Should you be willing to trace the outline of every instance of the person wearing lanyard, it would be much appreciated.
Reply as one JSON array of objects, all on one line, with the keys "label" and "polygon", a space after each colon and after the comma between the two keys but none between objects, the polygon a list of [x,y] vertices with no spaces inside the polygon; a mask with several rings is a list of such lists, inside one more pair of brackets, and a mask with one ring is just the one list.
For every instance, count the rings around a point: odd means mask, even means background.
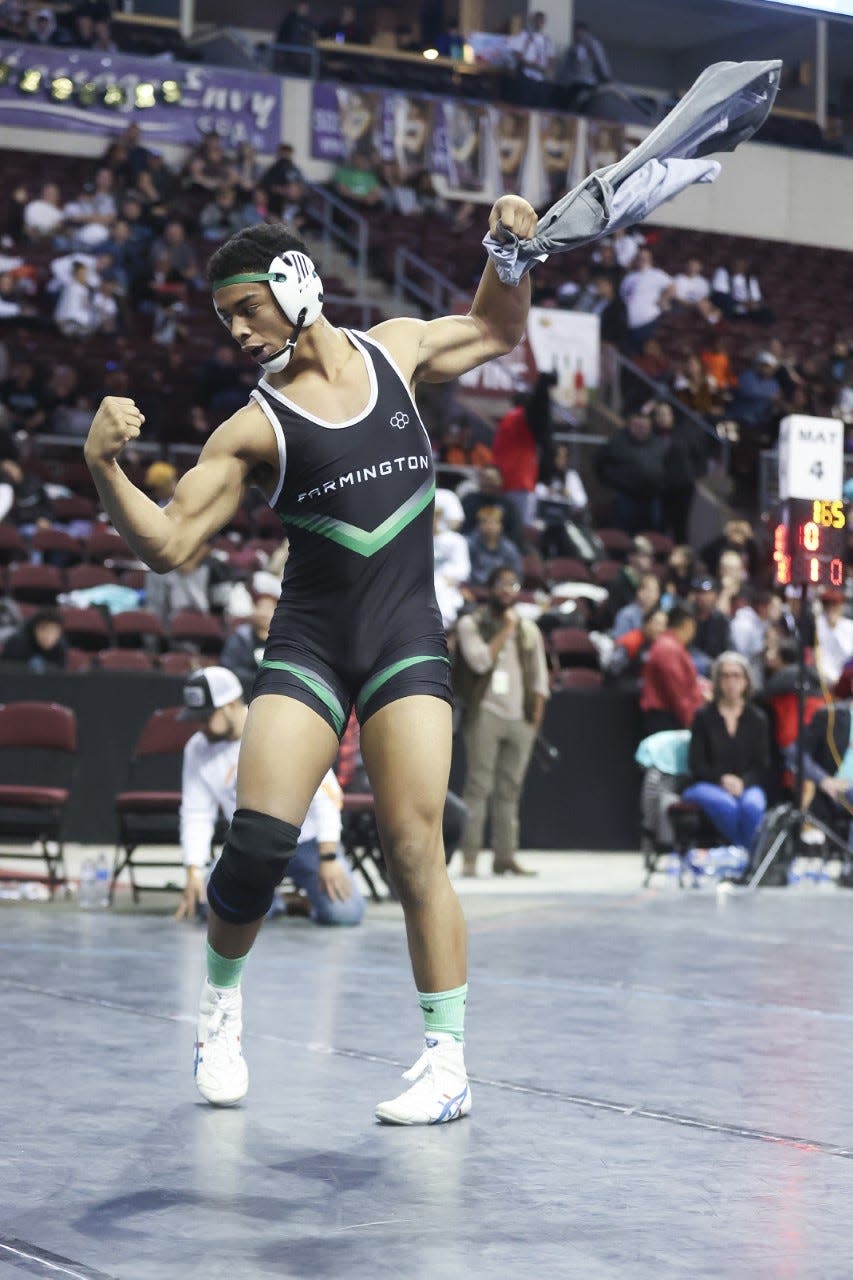
[{"label": "person wearing lanyard", "polygon": [[462,706],[462,727],[466,746],[467,776],[463,799],[470,812],[463,844],[464,875],[475,876],[477,857],[480,852],[487,808],[491,811],[494,874],[534,875],[517,862],[519,802],[532,748],[543,717],[549,690],[547,664],[542,634],[534,624],[520,617],[514,603],[520,585],[511,566],[497,567],[488,578],[489,602],[459,620],[457,628],[458,643],[454,668],[454,690]]}]

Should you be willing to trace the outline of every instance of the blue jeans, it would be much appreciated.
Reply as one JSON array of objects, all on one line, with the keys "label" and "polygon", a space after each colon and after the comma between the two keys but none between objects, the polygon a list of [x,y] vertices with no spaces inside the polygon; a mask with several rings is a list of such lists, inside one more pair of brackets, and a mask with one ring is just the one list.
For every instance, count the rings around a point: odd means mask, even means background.
[{"label": "blue jeans", "polygon": [[729,844],[737,845],[750,850],[766,809],[766,796],[762,788],[755,786],[747,787],[739,797],[732,796],[719,785],[706,782],[699,782],[688,787],[682,794],[682,799],[698,805],[711,820]]},{"label": "blue jeans", "polygon": [[365,900],[342,856],[338,852],[338,861],[345,869],[350,885],[350,896],[344,901],[335,901],[319,889],[319,852],[316,840],[310,839],[299,843],[288,865],[287,875],[299,889],[307,893],[312,909],[312,918],[315,923],[329,925],[356,925],[361,922],[365,908]]}]

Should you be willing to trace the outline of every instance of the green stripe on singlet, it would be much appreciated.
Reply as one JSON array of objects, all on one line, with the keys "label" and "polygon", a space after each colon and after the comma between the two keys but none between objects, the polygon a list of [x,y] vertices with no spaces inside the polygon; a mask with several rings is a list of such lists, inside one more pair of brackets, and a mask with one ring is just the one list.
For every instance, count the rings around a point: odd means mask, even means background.
[{"label": "green stripe on singlet", "polygon": [[403,659],[382,669],[365,684],[360,692],[356,702],[357,711],[360,715],[370,698],[386,683],[398,673],[420,663],[436,661],[444,662],[449,665],[449,659],[440,655],[418,655]]},{"label": "green stripe on singlet", "polygon": [[285,525],[295,525],[327,538],[364,557],[369,557],[389,543],[428,506],[434,497],[435,489],[434,479],[430,478],[403,504],[375,529],[370,532],[331,516],[301,515],[282,512],[281,519]]},{"label": "green stripe on singlet", "polygon": [[263,660],[260,664],[262,668],[283,670],[293,675],[316,695],[319,700],[326,706],[332,717],[336,731],[340,735],[344,729],[345,719],[343,707],[329,686],[322,682],[316,674],[308,669],[290,663],[273,660]]}]

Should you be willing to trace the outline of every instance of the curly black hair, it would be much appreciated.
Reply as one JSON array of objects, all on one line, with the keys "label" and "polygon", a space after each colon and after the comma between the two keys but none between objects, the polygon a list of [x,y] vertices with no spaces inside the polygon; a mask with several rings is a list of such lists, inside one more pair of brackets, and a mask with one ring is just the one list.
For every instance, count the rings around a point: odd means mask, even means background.
[{"label": "curly black hair", "polygon": [[310,251],[293,226],[287,223],[262,223],[241,229],[229,238],[210,258],[207,265],[207,280],[211,284],[234,275],[252,272],[266,272],[273,258],[292,249],[310,256]]}]

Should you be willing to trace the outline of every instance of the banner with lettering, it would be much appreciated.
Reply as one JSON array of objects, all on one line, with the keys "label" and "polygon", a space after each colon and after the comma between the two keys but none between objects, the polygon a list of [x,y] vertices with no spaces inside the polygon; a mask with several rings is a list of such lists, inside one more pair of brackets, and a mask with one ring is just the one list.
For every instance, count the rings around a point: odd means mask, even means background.
[{"label": "banner with lettering", "polygon": [[77,49],[65,49],[0,41],[0,124],[14,128],[33,128],[92,133],[104,136],[121,133],[132,119],[142,128],[144,144],[196,144],[205,133],[217,132],[229,148],[246,141],[262,153],[273,153],[281,139],[282,95],[280,79],[267,75],[199,64],[188,64]]}]

